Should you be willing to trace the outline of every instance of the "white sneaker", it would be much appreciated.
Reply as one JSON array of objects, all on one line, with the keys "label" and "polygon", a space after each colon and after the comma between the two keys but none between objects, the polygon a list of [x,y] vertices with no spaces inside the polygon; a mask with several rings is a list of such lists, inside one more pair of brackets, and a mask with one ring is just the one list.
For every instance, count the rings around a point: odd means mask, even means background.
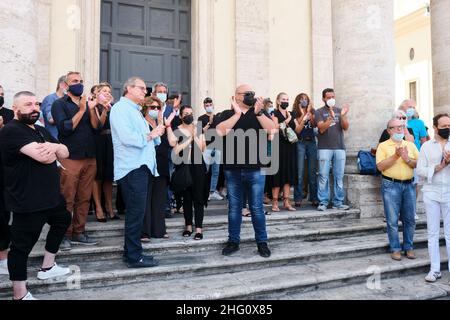
[{"label": "white sneaker", "polygon": [[433,272],[431,270],[425,278],[425,281],[428,282],[435,282],[442,277],[441,273],[439,272]]},{"label": "white sneaker", "polygon": [[327,206],[323,205],[319,205],[317,209],[319,211],[326,211],[327,210]]},{"label": "white sneaker", "polygon": [[71,273],[70,269],[68,268],[59,267],[56,263],[55,263],[53,267],[50,270],[46,271],[39,271],[37,275],[37,278],[41,280],[46,280],[51,278],[60,277]]},{"label": "white sneaker", "polygon": [[333,206],[332,208],[336,210],[348,210],[351,208],[347,205],[342,204],[338,206]]},{"label": "white sneaker", "polygon": [[216,191],[212,193],[210,193],[209,200],[223,200],[223,198],[224,197],[220,196],[220,194]]},{"label": "white sneaker", "polygon": [[1,260],[0,263],[0,275],[9,275],[9,273],[7,264],[7,260],[5,259],[6,260]]},{"label": "white sneaker", "polygon": [[35,298],[34,298],[32,294],[30,292],[26,292],[28,293],[21,299],[19,300],[39,300]]}]

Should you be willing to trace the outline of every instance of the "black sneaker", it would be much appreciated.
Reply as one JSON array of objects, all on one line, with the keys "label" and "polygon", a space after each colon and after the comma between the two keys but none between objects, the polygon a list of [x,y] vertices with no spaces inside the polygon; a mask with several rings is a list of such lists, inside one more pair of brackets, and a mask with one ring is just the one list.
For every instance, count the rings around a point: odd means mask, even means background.
[{"label": "black sneaker", "polygon": [[73,235],[71,240],[71,244],[80,245],[86,245],[91,246],[96,245],[100,242],[90,239],[84,232],[83,234]]},{"label": "black sneaker", "polygon": [[261,257],[267,258],[271,256],[271,251],[270,251],[266,242],[262,242],[257,244],[258,250],[259,253]]},{"label": "black sneaker", "polygon": [[238,251],[239,251],[239,244],[237,243],[232,242],[228,242],[226,246],[222,251],[222,254],[226,256],[229,256]]},{"label": "black sneaker", "polygon": [[154,260],[150,260],[143,258],[142,258],[137,262],[133,263],[129,263],[127,264],[128,268],[146,268],[155,267],[159,265],[159,263],[157,260],[153,259]]}]

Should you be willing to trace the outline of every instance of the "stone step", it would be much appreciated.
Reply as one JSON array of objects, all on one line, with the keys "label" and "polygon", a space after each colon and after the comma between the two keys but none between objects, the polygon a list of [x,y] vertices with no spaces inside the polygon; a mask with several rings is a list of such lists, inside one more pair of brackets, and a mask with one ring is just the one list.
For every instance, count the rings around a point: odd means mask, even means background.
[{"label": "stone step", "polygon": [[387,278],[380,277],[380,281],[376,282],[375,277],[371,281],[358,284],[329,289],[322,289],[309,292],[293,293],[283,293],[280,295],[273,294],[265,297],[271,299],[296,300],[391,300],[425,300],[448,299],[450,292],[450,287],[449,283],[450,277],[448,273],[444,273],[442,279],[434,283],[427,283],[424,279],[426,272],[410,276]]},{"label": "stone step", "polygon": [[[271,244],[272,256],[268,259],[261,258],[256,252],[256,245],[244,244],[239,252],[234,257],[226,257],[222,256],[219,248],[196,252],[178,253],[156,255],[162,264],[158,267],[146,269],[128,269],[120,259],[114,259],[99,261],[87,261],[81,256],[74,267],[81,271],[80,278],[83,289],[116,285],[127,285],[137,282],[177,279],[186,279],[198,276],[208,276],[214,274],[225,274],[239,272],[243,270],[254,270],[265,269],[268,273],[274,268],[293,265],[303,268],[311,265],[318,266],[329,265],[329,268],[347,270],[347,264],[342,265],[342,261],[355,258],[366,259],[372,255],[388,257],[388,262],[392,262],[387,253],[388,245],[386,234],[375,234],[362,237],[361,236],[319,241],[284,241]],[[67,278],[42,281],[36,280],[36,271],[30,269],[28,285],[33,292],[49,292],[53,290],[67,290]],[[426,248],[427,241],[426,230],[418,230],[415,239],[416,248]],[[10,281],[0,281],[0,295],[7,295],[11,285]],[[422,250],[420,261],[429,259],[426,251]],[[410,265],[405,261],[398,264],[406,266],[404,272]],[[374,260],[369,266],[378,262]],[[69,276],[70,281],[74,278]]]},{"label": "stone step", "polygon": [[[383,279],[397,279],[406,276],[419,275],[423,277],[428,270],[429,266],[428,254],[426,249],[417,249],[417,260],[404,259],[400,262],[392,261],[388,254],[373,254],[336,260],[289,264],[277,266],[266,266],[256,269],[241,264],[240,270],[227,269],[227,264],[238,263],[241,257],[225,258],[220,259],[224,269],[221,273],[207,275],[194,273],[188,276],[181,274],[182,268],[166,270],[167,277],[158,279],[150,278],[145,279],[137,275],[157,273],[162,267],[139,271],[127,270],[130,275],[126,281],[113,285],[103,282],[98,272],[96,282],[96,287],[91,288],[83,286],[82,290],[53,291],[54,285],[49,283],[42,291],[38,289],[34,280],[30,281],[30,289],[39,299],[60,300],[113,300],[117,299],[130,300],[150,299],[155,300],[242,299],[270,299],[274,297],[293,297],[316,290],[328,290],[364,284],[373,276],[373,267],[377,270]],[[117,278],[120,274],[118,270],[101,273],[104,277]],[[444,248],[441,248],[443,263],[447,262]],[[441,297],[445,294],[442,292],[437,295],[427,295],[427,297]],[[82,286],[88,278],[86,275],[82,275]],[[170,277],[173,273],[177,273],[178,277]],[[333,248],[327,248],[329,252],[333,252]],[[359,300],[366,296],[357,296]],[[401,279],[396,281],[401,285]],[[412,287],[408,292],[414,292]]]},{"label": "stone step", "polygon": [[[362,236],[375,233],[385,234],[386,224],[379,218],[371,219],[354,219],[330,221],[300,223],[296,221],[287,221],[283,220],[268,224],[267,230],[271,244],[281,242],[302,240],[307,241],[318,241],[328,239],[339,239],[351,236]],[[220,250],[227,239],[227,232],[226,225],[218,228],[204,228],[204,234],[205,238],[201,241],[195,241],[191,238],[183,238],[181,235],[183,228],[170,233],[171,239],[152,239],[150,243],[143,244],[144,250],[155,254],[178,253],[191,253],[209,250]],[[58,261],[66,263],[75,263],[80,260],[89,261],[95,261],[109,259],[117,259],[121,258],[124,240],[122,236],[107,238],[96,238],[101,242],[96,246],[73,246],[71,251],[58,252]],[[244,224],[241,231],[241,243],[254,245],[254,232],[251,224]],[[43,256],[45,243],[41,240],[35,247],[30,255],[29,261],[36,264],[40,262]],[[422,219],[417,222],[417,229],[426,228],[426,221]]]},{"label": "stone step", "polygon": [[[337,210],[329,210],[322,212],[305,208],[294,212],[284,212],[274,213],[266,218],[268,225],[274,223],[282,221],[295,221],[301,223],[309,222],[332,221],[350,219],[358,219],[361,212],[357,209],[352,209],[347,211]],[[90,236],[97,237],[109,237],[122,236],[124,231],[124,220],[118,221],[109,221],[106,223],[99,223],[92,217],[90,217],[86,227],[86,230]],[[223,206],[220,212],[212,212],[208,209],[205,213],[204,226],[208,228],[226,228],[228,225],[227,209]],[[166,219],[166,225],[169,232],[175,229],[183,228],[185,226],[183,215],[177,214],[171,219]],[[248,217],[243,217],[243,226],[247,225],[251,225],[251,219]]]}]

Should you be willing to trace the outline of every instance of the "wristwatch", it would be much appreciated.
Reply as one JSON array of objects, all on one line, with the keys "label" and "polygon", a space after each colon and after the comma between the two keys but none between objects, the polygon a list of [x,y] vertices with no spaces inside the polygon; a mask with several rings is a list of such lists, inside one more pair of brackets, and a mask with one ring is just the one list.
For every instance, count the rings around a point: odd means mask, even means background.
[{"label": "wristwatch", "polygon": [[259,117],[263,115],[264,113],[265,112],[261,109],[258,113],[255,113],[256,116]]}]

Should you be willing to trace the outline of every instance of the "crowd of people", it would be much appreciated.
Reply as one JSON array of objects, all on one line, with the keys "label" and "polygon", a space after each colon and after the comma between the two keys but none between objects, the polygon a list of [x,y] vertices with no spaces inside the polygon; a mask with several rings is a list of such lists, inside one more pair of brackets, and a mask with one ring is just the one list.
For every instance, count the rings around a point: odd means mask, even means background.
[{"label": "crowd of people", "polygon": [[[26,287],[26,262],[46,223],[51,226],[46,241],[44,259],[37,278],[47,279],[68,274],[70,270],[57,265],[54,260],[58,250],[70,250],[73,245],[99,245],[86,232],[89,209],[92,203],[98,223],[121,219],[117,211],[126,211],[123,260],[129,268],[145,268],[158,266],[160,262],[151,255],[145,255],[142,244],[153,238],[168,239],[166,220],[177,212],[184,214],[185,228],[179,233],[184,237],[202,241],[205,209],[210,201],[228,199],[228,241],[221,254],[228,256],[239,250],[241,225],[244,216],[252,219],[258,253],[265,258],[271,257],[266,226],[266,216],[285,210],[294,211],[306,205],[307,200],[322,213],[328,209],[347,210],[343,183],[346,158],[344,134],[349,128],[350,105],[337,106],[335,91],[329,87],[322,92],[323,107],[315,109],[309,96],[304,93],[297,95],[291,109],[289,96],[281,91],[273,103],[270,98],[257,97],[250,85],[238,86],[230,102],[231,108],[217,113],[212,98],[208,97],[203,101],[204,114],[195,121],[193,107],[182,103],[182,95],[169,94],[169,87],[163,83],[155,83],[150,89],[140,77],[133,77],[124,82],[121,99],[114,102],[111,85],[105,82],[95,85],[86,95],[82,75],[78,72],[70,72],[58,80],[56,92],[48,96],[40,103],[33,93],[24,91],[14,95],[12,111],[4,107],[3,90],[0,86],[0,135],[1,167],[0,186],[4,193],[0,200],[0,274],[8,274],[13,282],[14,299],[34,299]],[[439,232],[440,214],[444,215],[446,238],[450,254],[450,147],[448,142],[450,119],[447,115],[438,115],[434,121],[435,139],[430,140],[424,122],[418,118],[414,101],[406,100],[394,114],[379,142],[376,157],[377,167],[382,173],[382,192],[392,259],[401,261],[401,251],[405,252],[407,258],[414,259],[413,241],[419,176],[425,178],[424,193],[429,229],[429,246],[432,265],[426,281],[435,281],[440,277]],[[404,244],[401,248],[398,234],[398,220],[403,222]],[[117,183],[116,210],[113,205],[113,183]],[[333,191],[330,192],[330,170],[333,178]],[[264,204],[271,204],[271,210],[265,211]]]}]

